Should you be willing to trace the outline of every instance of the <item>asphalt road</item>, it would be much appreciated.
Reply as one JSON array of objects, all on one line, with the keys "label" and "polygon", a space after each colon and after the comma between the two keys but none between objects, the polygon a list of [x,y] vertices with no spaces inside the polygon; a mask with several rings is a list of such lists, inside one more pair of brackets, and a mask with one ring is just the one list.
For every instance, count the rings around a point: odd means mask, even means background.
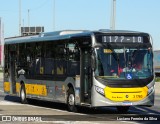
[{"label": "asphalt road", "polygon": [[[98,124],[101,123],[105,123],[107,122],[112,124],[119,123],[117,124],[126,123],[154,123],[160,123],[156,120],[159,115],[159,120],[160,118],[160,82],[156,82],[155,106],[151,107],[131,107],[128,113],[126,114],[118,113],[114,107],[112,107],[100,108],[95,110],[87,108],[80,108],[80,112],[76,113],[68,112],[66,108],[68,107],[64,104],[50,102],[37,100],[30,100],[28,104],[21,104],[20,101],[19,97],[14,96],[10,96],[3,93],[3,87],[2,78],[0,78],[0,121],[4,121],[8,120],[7,123],[15,123],[19,122],[26,123],[31,123],[29,122],[37,123],[36,120],[39,123],[61,123],[61,124],[65,123],[70,124],[70,123],[75,124],[73,123],[78,124],[94,123]],[[149,119],[153,121],[149,121],[144,121],[144,119]],[[128,119],[132,120],[133,121],[128,121]],[[140,120],[143,119],[143,121]],[[9,121],[11,120],[12,122]]]}]

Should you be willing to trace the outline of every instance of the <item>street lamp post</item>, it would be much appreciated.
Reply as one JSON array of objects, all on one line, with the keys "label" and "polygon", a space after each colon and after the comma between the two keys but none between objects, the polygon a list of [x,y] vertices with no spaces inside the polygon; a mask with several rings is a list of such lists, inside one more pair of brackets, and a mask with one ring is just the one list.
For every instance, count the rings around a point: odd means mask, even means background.
[{"label": "street lamp post", "polygon": [[53,31],[55,31],[55,0],[53,0]]},{"label": "street lamp post", "polygon": [[21,0],[19,0],[19,35],[21,35]]},{"label": "street lamp post", "polygon": [[30,10],[28,8],[28,23],[29,33],[30,35]]},{"label": "street lamp post", "polygon": [[28,8],[28,27],[30,27],[30,10]]},{"label": "street lamp post", "polygon": [[112,0],[111,11],[111,18],[110,22],[111,20],[110,24],[110,28],[111,30],[115,30],[115,26],[116,14],[116,0]]}]

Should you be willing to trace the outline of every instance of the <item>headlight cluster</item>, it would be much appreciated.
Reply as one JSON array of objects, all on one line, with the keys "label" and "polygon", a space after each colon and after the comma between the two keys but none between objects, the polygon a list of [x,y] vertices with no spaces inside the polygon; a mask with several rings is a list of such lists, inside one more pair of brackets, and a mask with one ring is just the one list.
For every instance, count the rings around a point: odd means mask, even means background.
[{"label": "headlight cluster", "polygon": [[99,93],[104,96],[104,89],[97,86],[95,86],[95,90]]},{"label": "headlight cluster", "polygon": [[148,95],[154,90],[154,86],[153,86],[149,88],[148,91]]}]

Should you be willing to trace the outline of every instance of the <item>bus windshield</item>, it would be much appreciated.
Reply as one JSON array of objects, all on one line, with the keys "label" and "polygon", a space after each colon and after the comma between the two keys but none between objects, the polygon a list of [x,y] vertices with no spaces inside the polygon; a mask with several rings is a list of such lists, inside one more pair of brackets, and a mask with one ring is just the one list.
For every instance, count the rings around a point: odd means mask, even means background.
[{"label": "bus windshield", "polygon": [[107,47],[101,47],[95,48],[96,56],[96,64],[95,75],[100,78],[107,79],[112,79],[114,80],[123,79],[121,80],[126,79],[130,80],[133,79],[144,79],[153,76],[153,58],[152,49],[149,47],[144,48],[132,47],[122,46],[121,48]]}]

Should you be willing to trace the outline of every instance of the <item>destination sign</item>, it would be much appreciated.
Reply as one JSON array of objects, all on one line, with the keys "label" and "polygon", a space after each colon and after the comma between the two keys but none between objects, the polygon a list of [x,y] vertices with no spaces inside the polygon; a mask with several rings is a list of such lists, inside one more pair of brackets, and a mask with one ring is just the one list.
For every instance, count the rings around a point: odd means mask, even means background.
[{"label": "destination sign", "polygon": [[120,43],[143,43],[143,37],[141,36],[102,36],[102,43],[113,43],[111,42]]}]

